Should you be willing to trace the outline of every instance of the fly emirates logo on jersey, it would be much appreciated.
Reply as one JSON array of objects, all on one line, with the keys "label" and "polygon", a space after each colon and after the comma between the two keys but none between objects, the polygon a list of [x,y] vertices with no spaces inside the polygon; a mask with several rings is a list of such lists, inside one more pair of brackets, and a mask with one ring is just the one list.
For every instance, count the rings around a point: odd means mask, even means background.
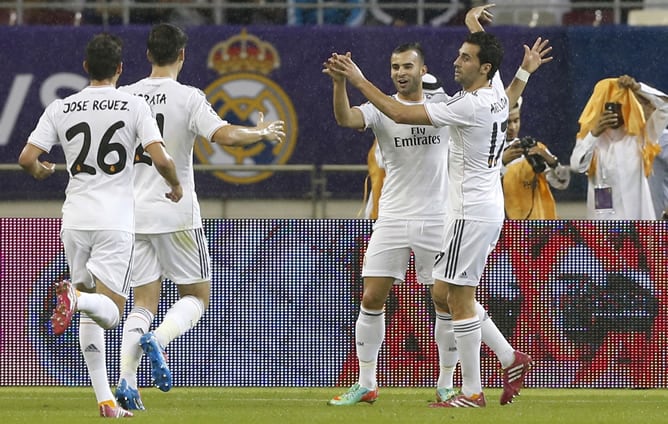
[{"label": "fly emirates logo on jersey", "polygon": [[411,136],[406,138],[402,137],[394,137],[394,141],[395,147],[400,148],[405,148],[417,146],[437,144],[441,144],[441,138],[439,134],[427,134],[427,131],[425,127],[411,127]]},{"label": "fly emirates logo on jersey", "polygon": [[[295,148],[298,128],[296,113],[291,100],[280,86],[269,78],[269,74],[280,67],[280,58],[278,52],[274,46],[249,33],[244,29],[241,33],[217,44],[210,51],[207,66],[222,75],[204,90],[208,100],[221,117],[232,124],[254,126],[259,112],[263,112],[265,121],[283,120],[286,125],[286,138],[283,143],[275,144],[266,141],[243,147],[220,146],[203,139],[197,140],[194,150],[195,155],[199,161],[205,164],[230,165],[274,165],[287,163]],[[222,171],[214,173],[219,179],[235,184],[251,184],[269,178],[274,172],[250,170],[246,171]]]}]

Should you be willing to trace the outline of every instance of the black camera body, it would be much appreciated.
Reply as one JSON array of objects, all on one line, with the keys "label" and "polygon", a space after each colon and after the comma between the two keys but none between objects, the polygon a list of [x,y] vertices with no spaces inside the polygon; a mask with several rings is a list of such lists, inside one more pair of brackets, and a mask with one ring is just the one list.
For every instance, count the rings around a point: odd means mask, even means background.
[{"label": "black camera body", "polygon": [[528,153],[531,148],[537,145],[537,141],[533,137],[529,136],[525,136],[519,140],[520,146],[523,150],[525,158],[529,163],[536,174],[542,173],[547,168],[547,164],[544,158],[537,154],[530,154]]}]

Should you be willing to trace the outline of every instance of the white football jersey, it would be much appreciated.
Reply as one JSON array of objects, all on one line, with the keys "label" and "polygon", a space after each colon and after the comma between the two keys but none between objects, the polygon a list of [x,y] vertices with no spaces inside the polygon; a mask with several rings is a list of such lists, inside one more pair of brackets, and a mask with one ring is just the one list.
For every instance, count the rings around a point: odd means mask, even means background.
[{"label": "white football jersey", "polygon": [[193,148],[198,135],[210,140],[217,129],[228,123],[220,118],[210,105],[202,91],[196,88],[182,84],[170,78],[145,78],[131,85],[120,87],[121,90],[145,99],[154,114],[162,132],[166,149],[175,162],[177,173],[183,189],[183,198],[176,204],[165,197],[165,193],[169,192],[169,186],[153,166],[149,156],[144,152],[138,152],[135,166],[136,232],[146,234],[166,233],[202,227],[200,208],[195,190],[193,163]]},{"label": "white football jersey", "polygon": [[[446,165],[448,142],[448,128],[436,128],[432,126],[397,124],[381,112],[372,104],[368,102],[358,106],[364,117],[365,126],[372,129],[378,140],[386,176],[383,185],[379,202],[379,217],[386,217],[398,219],[418,219],[443,218],[446,193],[447,170]],[[415,103],[403,101],[395,94],[393,98],[405,104],[423,104],[425,100]]]},{"label": "white football jersey", "polygon": [[157,125],[146,102],[122,92],[111,86],[88,87],[66,98],[55,100],[46,108],[37,125],[27,141],[48,153],[54,145],[60,144],[63,148],[70,177],[66,191],[66,198],[62,209],[63,215],[62,228],[82,230],[111,230],[134,231],[134,200],[131,192],[134,171],[133,156],[138,145],[147,146],[154,141],[163,141]]},{"label": "white football jersey", "polygon": [[498,71],[492,81],[492,85],[472,92],[461,91],[446,102],[426,103],[425,108],[432,123],[438,127],[448,125],[450,134],[448,161],[448,172],[449,176],[446,213],[455,218],[488,221],[502,221],[504,217],[503,195],[500,176],[501,156],[503,150],[509,112],[508,100]]}]

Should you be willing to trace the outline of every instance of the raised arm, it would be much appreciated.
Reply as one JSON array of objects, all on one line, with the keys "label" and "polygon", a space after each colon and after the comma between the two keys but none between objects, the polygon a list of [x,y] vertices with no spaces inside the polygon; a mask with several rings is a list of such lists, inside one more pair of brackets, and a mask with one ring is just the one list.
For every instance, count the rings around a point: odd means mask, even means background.
[{"label": "raised arm", "polygon": [[273,143],[281,143],[285,138],[285,124],[282,120],[264,122],[264,115],[260,111],[257,125],[253,127],[237,125],[225,125],[219,128],[212,136],[212,140],[220,145],[231,146],[243,146],[253,144],[263,140]]},{"label": "raised arm", "polygon": [[[549,40],[538,37],[531,48],[526,45],[523,46],[525,51],[522,63],[511,83],[506,88],[506,93],[511,107],[516,104],[523,91],[528,81],[529,76],[539,68],[544,63],[550,62],[553,58],[549,55],[552,49],[549,45]],[[465,23],[470,32],[484,31],[483,23],[489,23],[493,21],[493,15],[488,9],[496,5],[491,4],[475,7],[469,10],[465,17]]]},{"label": "raised arm", "polygon": [[506,88],[506,94],[508,97],[510,106],[515,105],[522,94],[528,81],[530,75],[536,71],[542,64],[552,61],[553,57],[549,55],[552,49],[549,45],[549,40],[538,37],[530,49],[527,45],[523,45],[524,51],[524,56],[521,65],[510,84]]},{"label": "raised arm", "polygon": [[[356,129],[361,129],[365,127],[364,119],[361,111],[356,108],[351,108],[347,92],[346,83],[346,79],[341,75],[333,72],[328,69],[325,62],[323,72],[332,78],[333,86],[333,109],[336,121],[339,126]],[[345,55],[350,57],[350,51]]]},{"label": "raised arm", "polygon": [[405,105],[395,100],[381,91],[365,78],[361,71],[353,61],[349,55],[343,55],[334,53],[325,64],[325,68],[323,72],[344,77],[355,87],[373,104],[383,113],[395,122],[399,123],[423,125],[432,125],[423,105]]},{"label": "raised arm", "polygon": [[[644,110],[646,119],[646,129],[648,137],[653,141],[657,141],[668,124],[668,96],[664,93],[643,83],[637,82],[633,77],[626,75],[621,75],[618,80],[619,87],[630,89],[636,96]],[[651,105],[651,112],[647,110],[647,104]]]},{"label": "raised arm", "polygon": [[492,3],[493,4],[484,5],[472,8],[467,13],[465,17],[465,23],[467,27],[471,33],[477,32],[484,31],[482,24],[482,22],[486,23],[490,23],[493,19],[493,15],[488,9],[496,5]]}]

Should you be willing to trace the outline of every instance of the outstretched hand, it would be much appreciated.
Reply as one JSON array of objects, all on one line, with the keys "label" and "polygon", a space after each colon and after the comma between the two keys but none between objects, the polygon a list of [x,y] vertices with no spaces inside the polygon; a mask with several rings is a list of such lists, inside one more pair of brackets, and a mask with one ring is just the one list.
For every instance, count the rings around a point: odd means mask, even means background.
[{"label": "outstretched hand", "polygon": [[550,54],[552,50],[548,39],[543,40],[541,37],[538,37],[531,48],[524,44],[524,56],[520,67],[530,73],[535,72],[542,64],[547,63],[553,60],[553,58]]},{"label": "outstretched hand", "polygon": [[344,78],[351,82],[354,85],[366,79],[359,68],[352,60],[350,51],[345,54],[346,55],[334,53],[323,64],[324,68],[322,72],[327,74],[334,78]]},{"label": "outstretched hand", "polygon": [[274,144],[282,143],[286,136],[285,129],[285,125],[284,121],[280,120],[264,122],[264,113],[259,112],[259,118],[257,126],[260,130],[263,139],[268,141]]},{"label": "outstretched hand", "polygon": [[[337,53],[333,53],[332,56],[323,63],[323,68],[322,72],[330,76],[334,82],[345,82],[346,78],[345,75],[339,72],[335,72],[337,71],[329,65],[333,57],[337,55]],[[352,53],[348,52],[346,54],[349,58]]]}]

